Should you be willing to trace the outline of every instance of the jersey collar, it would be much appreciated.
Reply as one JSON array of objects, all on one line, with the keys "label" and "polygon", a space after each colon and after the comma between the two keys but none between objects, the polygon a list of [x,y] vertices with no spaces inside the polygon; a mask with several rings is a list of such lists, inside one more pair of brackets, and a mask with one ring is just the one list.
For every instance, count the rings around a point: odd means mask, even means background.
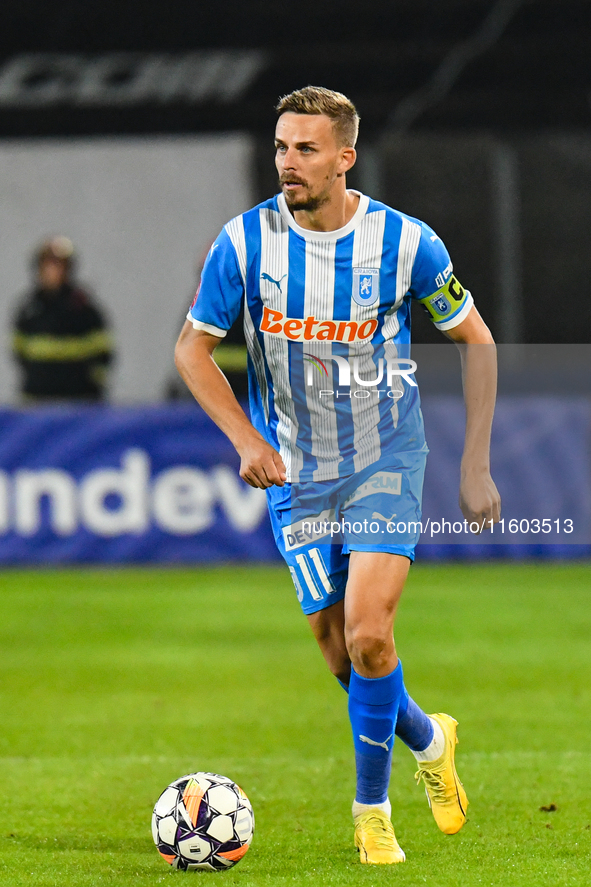
[{"label": "jersey collar", "polygon": [[293,216],[287,206],[283,193],[280,193],[277,197],[278,208],[283,218],[289,226],[294,231],[307,241],[335,241],[348,235],[355,229],[365,215],[369,205],[369,197],[349,188],[350,193],[359,194],[360,200],[356,211],[347,224],[341,228],[331,231],[314,231],[302,227],[297,224]]}]

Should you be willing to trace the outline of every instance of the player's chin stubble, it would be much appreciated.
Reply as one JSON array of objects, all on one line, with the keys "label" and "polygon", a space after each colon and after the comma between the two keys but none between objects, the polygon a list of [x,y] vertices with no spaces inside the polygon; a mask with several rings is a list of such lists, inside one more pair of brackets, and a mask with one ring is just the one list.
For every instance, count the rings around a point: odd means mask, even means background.
[{"label": "player's chin stubble", "polygon": [[[329,194],[323,194],[315,196],[298,197],[291,190],[283,191],[286,203],[291,210],[300,211],[313,212],[317,210],[331,199]],[[283,182],[279,180],[280,187],[283,189]]]}]

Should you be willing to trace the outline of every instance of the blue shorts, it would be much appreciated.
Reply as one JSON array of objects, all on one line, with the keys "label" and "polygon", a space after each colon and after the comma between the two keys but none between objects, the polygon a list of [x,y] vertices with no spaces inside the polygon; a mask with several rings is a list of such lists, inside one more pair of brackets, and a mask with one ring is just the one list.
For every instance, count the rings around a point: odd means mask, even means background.
[{"label": "blue shorts", "polygon": [[422,490],[427,451],[425,450],[400,453],[351,476],[323,481],[311,481],[272,487],[267,490],[269,512],[276,543],[290,570],[303,612],[309,614],[330,606],[345,597],[350,551],[387,552],[407,556],[412,562],[420,532]]}]

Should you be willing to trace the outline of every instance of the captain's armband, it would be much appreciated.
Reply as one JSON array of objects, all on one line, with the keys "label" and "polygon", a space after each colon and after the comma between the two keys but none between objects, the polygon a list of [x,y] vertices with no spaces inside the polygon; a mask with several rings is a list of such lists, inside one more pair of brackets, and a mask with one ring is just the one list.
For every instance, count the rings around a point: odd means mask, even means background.
[{"label": "captain's armband", "polygon": [[464,289],[453,274],[447,282],[434,293],[419,300],[429,315],[435,326],[441,330],[451,329],[463,321],[469,312],[473,304],[473,299],[470,292]]}]

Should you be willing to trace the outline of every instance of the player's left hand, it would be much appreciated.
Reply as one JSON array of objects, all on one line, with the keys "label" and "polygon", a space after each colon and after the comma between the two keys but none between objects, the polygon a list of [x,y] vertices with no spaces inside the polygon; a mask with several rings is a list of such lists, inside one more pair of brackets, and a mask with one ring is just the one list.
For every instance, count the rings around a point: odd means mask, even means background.
[{"label": "player's left hand", "polygon": [[484,529],[491,528],[491,519],[493,524],[499,522],[501,513],[501,502],[499,493],[489,471],[485,469],[476,469],[470,466],[462,466],[459,500],[460,509],[469,524],[478,524],[478,531],[472,530],[478,534]]}]

